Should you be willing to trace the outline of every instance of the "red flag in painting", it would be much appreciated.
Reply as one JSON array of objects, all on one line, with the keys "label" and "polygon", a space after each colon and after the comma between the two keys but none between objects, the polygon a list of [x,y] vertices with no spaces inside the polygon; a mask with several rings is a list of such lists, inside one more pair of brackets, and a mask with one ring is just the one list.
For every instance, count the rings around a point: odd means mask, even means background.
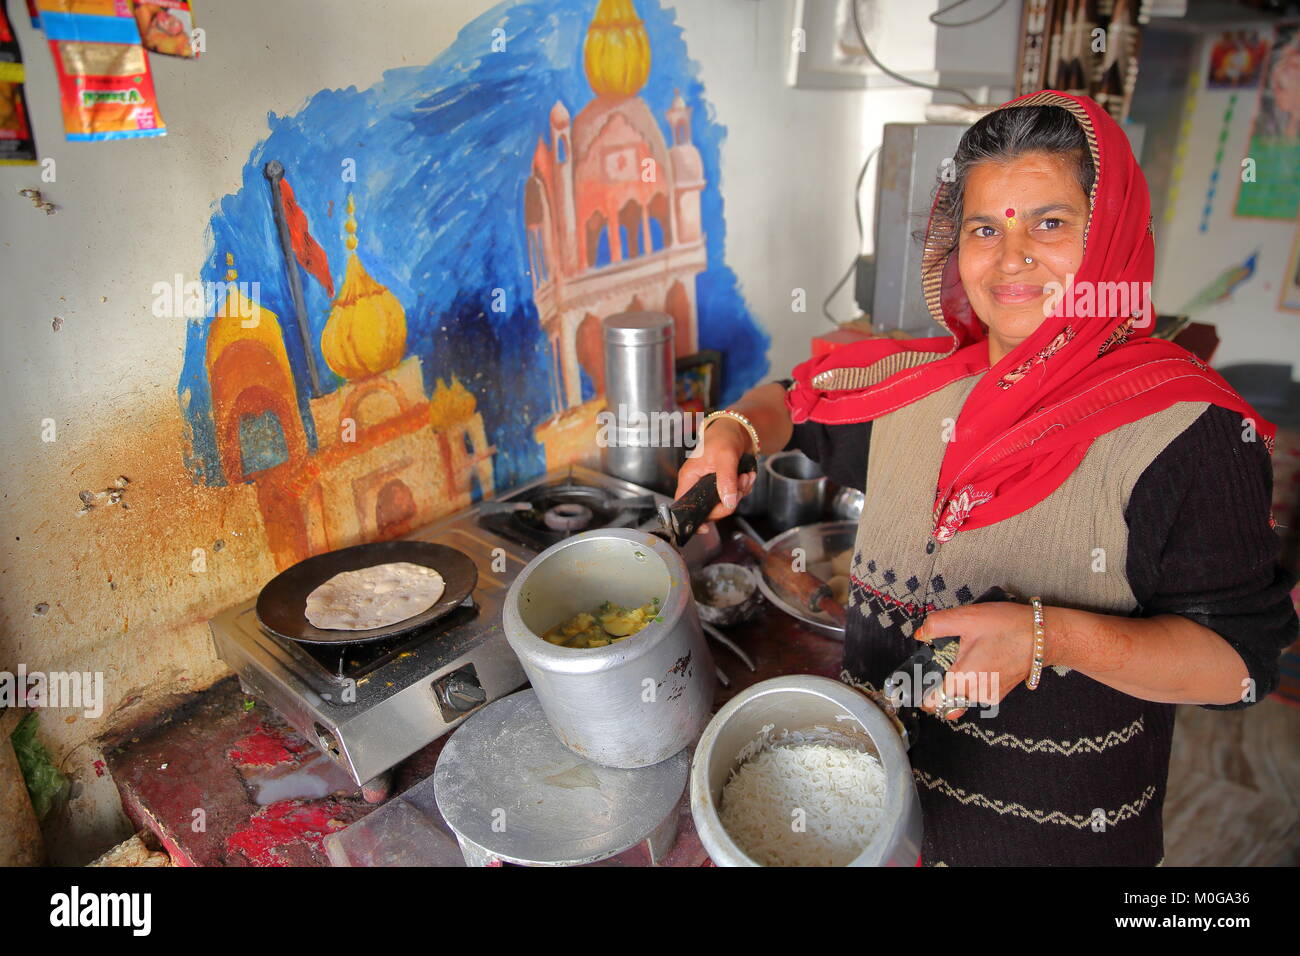
[{"label": "red flag in painting", "polygon": [[305,213],[297,203],[291,186],[286,178],[281,181],[281,195],[284,212],[290,233],[294,252],[299,264],[323,285],[331,299],[334,295],[334,288],[326,253],[310,233],[309,226]]}]

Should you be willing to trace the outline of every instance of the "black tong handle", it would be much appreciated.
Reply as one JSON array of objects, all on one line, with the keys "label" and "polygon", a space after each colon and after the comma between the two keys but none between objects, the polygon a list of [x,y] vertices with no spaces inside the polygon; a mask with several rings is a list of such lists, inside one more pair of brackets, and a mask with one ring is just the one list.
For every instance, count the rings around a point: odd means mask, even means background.
[{"label": "black tong handle", "polygon": [[[684,494],[670,505],[661,505],[659,511],[660,521],[671,543],[678,547],[683,546],[706,520],[709,514],[719,503],[716,474],[711,473],[704,476]],[[739,460],[737,471],[738,476],[756,470],[757,464],[754,454],[746,453]]]},{"label": "black tong handle", "polygon": [[[925,694],[932,688],[942,688],[943,677],[958,655],[960,638],[956,636],[941,636],[920,645],[917,651],[904,661],[884,682],[883,691],[886,700],[894,707],[919,707]],[[995,585],[970,603],[988,603],[1014,600],[1012,595]]]}]

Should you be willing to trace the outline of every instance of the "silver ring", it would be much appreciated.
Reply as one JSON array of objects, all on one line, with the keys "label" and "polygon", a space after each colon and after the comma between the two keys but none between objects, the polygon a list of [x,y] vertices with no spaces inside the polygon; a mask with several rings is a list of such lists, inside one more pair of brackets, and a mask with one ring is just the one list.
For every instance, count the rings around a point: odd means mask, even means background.
[{"label": "silver ring", "polygon": [[970,706],[970,701],[963,697],[950,697],[943,693],[936,709],[936,715],[942,718],[946,717],[951,713],[958,710],[968,709]]}]

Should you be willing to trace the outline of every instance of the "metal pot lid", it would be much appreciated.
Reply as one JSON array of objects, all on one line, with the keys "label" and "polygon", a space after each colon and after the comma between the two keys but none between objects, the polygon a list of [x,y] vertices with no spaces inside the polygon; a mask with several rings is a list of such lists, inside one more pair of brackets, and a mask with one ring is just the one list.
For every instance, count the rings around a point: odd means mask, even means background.
[{"label": "metal pot lid", "polygon": [[[477,582],[477,568],[470,558],[456,549],[430,542],[401,540],[359,545],[314,556],[296,564],[277,575],[261,590],[255,606],[260,625],[275,636],[306,643],[337,644],[362,643],[412,632],[427,625],[459,606],[470,596]],[[444,592],[438,601],[424,612],[390,625],[364,630],[330,630],[315,628],[305,617],[306,599],[313,590],[338,573],[394,562],[409,562],[436,570],[444,579]]]},{"label": "metal pot lid", "polygon": [[632,346],[656,344],[666,341],[670,337],[674,324],[671,316],[665,313],[647,312],[624,313],[608,317],[603,322],[604,340],[615,344]]},{"label": "metal pot lid", "polygon": [[636,769],[614,769],[582,759],[565,747],[551,730],[534,690],[528,689],[496,701],[474,714],[451,736],[439,757],[433,777],[437,808],[454,832],[497,859],[525,865],[577,865],[604,860],[640,843],[662,828],[675,831],[679,805],[689,778],[689,761],[686,749],[653,766]]}]

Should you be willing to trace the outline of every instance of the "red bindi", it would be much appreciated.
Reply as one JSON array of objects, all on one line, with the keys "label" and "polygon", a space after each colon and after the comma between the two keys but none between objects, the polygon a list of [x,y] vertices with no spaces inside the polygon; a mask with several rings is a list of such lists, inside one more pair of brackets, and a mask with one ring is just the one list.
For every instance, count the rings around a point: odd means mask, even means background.
[{"label": "red bindi", "polygon": [[1005,212],[1006,218],[1014,218],[1015,212],[1013,208],[1008,208]]}]

